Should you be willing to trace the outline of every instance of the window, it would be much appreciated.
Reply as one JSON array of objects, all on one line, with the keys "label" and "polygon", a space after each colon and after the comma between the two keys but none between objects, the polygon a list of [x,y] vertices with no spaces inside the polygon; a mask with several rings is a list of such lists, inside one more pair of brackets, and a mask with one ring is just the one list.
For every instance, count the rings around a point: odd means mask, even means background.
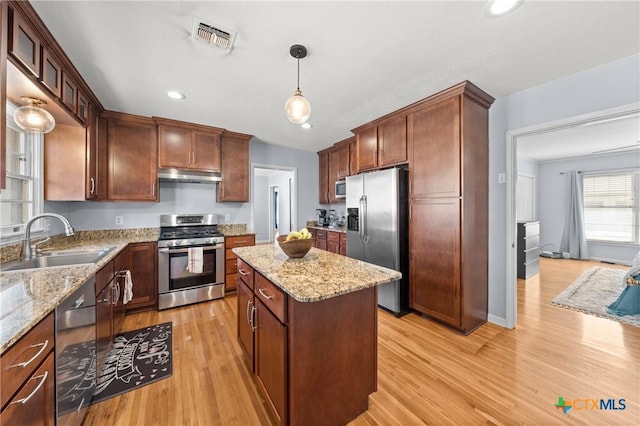
[{"label": "window", "polygon": [[[17,127],[12,118],[15,107],[7,103],[6,157],[6,188],[0,192],[0,235],[3,242],[14,240],[24,231],[24,226],[29,219],[35,215],[41,213],[43,204],[41,175],[42,165],[42,135],[38,134],[27,133]],[[34,226],[34,231],[38,230]]]},{"label": "window", "polygon": [[585,231],[587,240],[592,240],[625,243],[638,243],[640,239],[638,226],[639,220],[639,206],[640,196],[639,173],[635,172],[625,172],[627,173],[583,175],[583,184]]}]

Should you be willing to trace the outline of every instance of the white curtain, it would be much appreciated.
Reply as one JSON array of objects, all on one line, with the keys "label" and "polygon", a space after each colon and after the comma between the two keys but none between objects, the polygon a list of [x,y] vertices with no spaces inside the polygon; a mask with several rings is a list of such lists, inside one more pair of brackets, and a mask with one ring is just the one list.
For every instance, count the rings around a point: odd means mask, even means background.
[{"label": "white curtain", "polygon": [[564,253],[568,252],[571,259],[589,259],[586,237],[584,229],[584,213],[583,192],[582,175],[576,171],[571,171],[567,173],[569,176],[569,205],[565,217],[563,233],[560,246],[560,251]]}]

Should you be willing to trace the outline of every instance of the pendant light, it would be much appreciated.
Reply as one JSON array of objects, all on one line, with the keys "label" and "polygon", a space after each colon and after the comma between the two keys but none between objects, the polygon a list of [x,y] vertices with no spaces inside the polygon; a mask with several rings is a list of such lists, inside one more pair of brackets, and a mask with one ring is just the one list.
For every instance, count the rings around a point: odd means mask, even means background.
[{"label": "pendant light", "polygon": [[40,106],[47,103],[46,102],[36,98],[22,96],[21,101],[29,103],[16,109],[13,115],[15,123],[21,128],[28,132],[37,133],[49,133],[55,126],[55,119],[49,112],[41,108]]},{"label": "pendant light", "polygon": [[290,55],[297,59],[298,71],[297,89],[295,90],[293,95],[285,102],[285,110],[288,120],[293,123],[298,124],[304,123],[310,118],[311,108],[309,101],[303,96],[299,86],[299,59],[307,57],[307,49],[301,45],[294,45],[290,47]]}]

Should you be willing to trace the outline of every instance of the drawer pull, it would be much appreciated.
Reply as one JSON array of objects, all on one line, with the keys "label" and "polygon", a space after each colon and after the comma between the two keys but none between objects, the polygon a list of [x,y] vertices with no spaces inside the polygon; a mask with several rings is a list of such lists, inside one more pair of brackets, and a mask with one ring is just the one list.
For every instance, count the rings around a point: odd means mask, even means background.
[{"label": "drawer pull", "polygon": [[262,288],[259,288],[258,290],[262,296],[268,300],[272,299],[275,296],[270,296],[265,293]]},{"label": "drawer pull", "polygon": [[40,343],[29,346],[29,348],[34,348],[40,346],[41,346],[41,349],[30,359],[24,362],[10,366],[9,368],[19,367],[24,368],[40,356],[44,351],[48,345],[48,339],[44,342]]},{"label": "drawer pull", "polygon": [[246,240],[237,240],[233,243],[236,244],[246,244],[249,242]]},{"label": "drawer pull", "polygon": [[29,395],[24,398],[14,401],[8,405],[16,404],[20,403],[24,405],[25,404],[35,395],[45,382],[48,376],[48,371],[45,371],[43,375],[39,376],[32,377],[30,380],[41,378],[40,382],[36,387]]},{"label": "drawer pull", "polygon": [[238,268],[238,272],[242,275],[244,276],[248,276],[249,274],[250,273],[241,268]]}]

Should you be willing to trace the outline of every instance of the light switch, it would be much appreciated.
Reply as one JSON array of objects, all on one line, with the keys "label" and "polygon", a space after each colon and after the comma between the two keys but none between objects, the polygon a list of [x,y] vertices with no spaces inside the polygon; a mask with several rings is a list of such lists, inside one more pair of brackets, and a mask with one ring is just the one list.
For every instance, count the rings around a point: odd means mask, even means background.
[{"label": "light switch", "polygon": [[227,223],[231,221],[231,215],[229,214],[225,214],[225,222],[227,222]]},{"label": "light switch", "polygon": [[499,184],[503,184],[506,183],[506,173],[503,172],[498,174],[498,182]]},{"label": "light switch", "polygon": [[115,224],[118,225],[123,225],[123,216],[115,216]]}]

